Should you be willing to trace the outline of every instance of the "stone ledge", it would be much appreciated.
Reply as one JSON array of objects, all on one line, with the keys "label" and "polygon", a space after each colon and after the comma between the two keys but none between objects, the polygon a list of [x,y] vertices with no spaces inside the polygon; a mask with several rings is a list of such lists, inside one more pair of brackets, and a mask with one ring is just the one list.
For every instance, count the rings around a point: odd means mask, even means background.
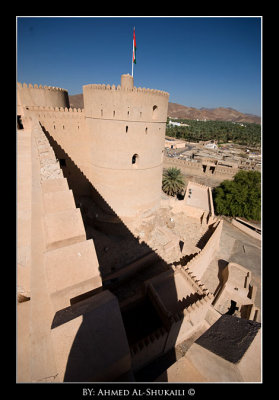
[{"label": "stone ledge", "polygon": [[62,211],[50,214],[46,214],[44,218],[45,224],[45,229],[46,249],[49,250],[65,246],[86,240],[86,235],[83,223],[81,214],[79,209],[70,210]]},{"label": "stone ledge", "polygon": [[72,190],[63,190],[59,191],[49,192],[43,194],[43,198],[45,213],[47,214],[54,213],[66,210],[71,210],[76,209],[75,203]]}]

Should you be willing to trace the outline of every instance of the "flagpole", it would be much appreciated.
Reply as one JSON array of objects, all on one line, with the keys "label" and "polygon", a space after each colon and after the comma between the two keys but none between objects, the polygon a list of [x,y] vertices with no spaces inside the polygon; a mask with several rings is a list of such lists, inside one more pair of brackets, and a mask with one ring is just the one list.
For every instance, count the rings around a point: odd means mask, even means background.
[{"label": "flagpole", "polygon": [[134,65],[133,60],[133,55],[132,58],[132,78],[133,76],[133,63]]}]

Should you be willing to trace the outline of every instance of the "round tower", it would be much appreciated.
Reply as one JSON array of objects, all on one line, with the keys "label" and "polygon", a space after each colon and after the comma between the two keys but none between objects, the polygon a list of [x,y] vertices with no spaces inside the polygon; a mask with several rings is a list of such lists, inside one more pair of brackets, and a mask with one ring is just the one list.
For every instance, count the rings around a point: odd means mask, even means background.
[{"label": "round tower", "polygon": [[34,106],[57,107],[65,107],[69,108],[69,99],[67,90],[56,87],[45,86],[34,84],[35,85],[29,84],[30,85],[25,84],[17,83],[17,99],[18,107],[25,106]]},{"label": "round tower", "polygon": [[151,89],[137,88],[133,86],[133,77],[128,74],[121,76],[121,86],[99,85],[95,84],[83,86],[84,108],[88,138],[88,150],[86,163],[90,181],[108,204],[121,217],[129,217],[146,214],[158,208],[160,204],[162,177],[162,169],[165,133],[169,94],[165,92]]}]

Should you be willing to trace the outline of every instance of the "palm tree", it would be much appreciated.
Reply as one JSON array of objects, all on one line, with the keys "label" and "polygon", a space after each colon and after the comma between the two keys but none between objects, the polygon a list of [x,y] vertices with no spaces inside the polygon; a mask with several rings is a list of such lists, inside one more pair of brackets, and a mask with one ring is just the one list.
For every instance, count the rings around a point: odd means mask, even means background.
[{"label": "palm tree", "polygon": [[174,167],[167,169],[163,174],[162,186],[162,190],[167,194],[171,196],[174,196],[181,193],[183,190],[185,186],[184,178],[180,170]]}]

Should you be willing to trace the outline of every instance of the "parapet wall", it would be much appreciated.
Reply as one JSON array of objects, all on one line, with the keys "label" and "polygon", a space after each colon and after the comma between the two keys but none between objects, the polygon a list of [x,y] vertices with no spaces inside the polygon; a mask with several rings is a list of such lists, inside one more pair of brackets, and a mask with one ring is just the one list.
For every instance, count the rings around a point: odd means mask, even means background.
[{"label": "parapet wall", "polygon": [[131,346],[130,351],[131,351],[132,363],[133,371],[137,371],[154,360],[156,358],[164,353],[165,344],[167,339],[168,333],[164,327],[161,327],[151,334],[148,335],[138,342]]},{"label": "parapet wall", "polygon": [[169,94],[163,91],[153,89],[139,88],[134,87],[130,88],[112,85],[113,86],[107,85],[92,84],[83,86],[84,108],[86,113],[86,117],[95,118],[100,118],[116,120],[133,121],[142,121],[161,122],[166,123],[167,117],[167,110]]},{"label": "parapet wall", "polygon": [[185,269],[189,274],[189,272],[200,281],[206,270],[219,248],[220,239],[222,231],[223,221],[224,220],[220,220],[215,222],[215,230],[202,250],[193,258],[186,264]]},{"label": "parapet wall", "polygon": [[207,168],[205,173],[204,171],[203,173],[203,162],[195,162],[178,159],[167,157],[165,155],[164,160],[164,165],[170,166],[169,165],[178,167],[186,170],[190,170],[189,174],[190,173],[194,173],[200,176],[207,176],[219,178],[223,177],[225,179],[232,179],[237,172],[239,171],[238,168],[233,168],[222,166],[217,165],[213,167],[215,168],[213,172]]},{"label": "parapet wall", "polygon": [[72,299],[91,291],[102,287],[102,283],[100,275],[98,261],[93,241],[87,240],[80,210],[76,208],[72,191],[69,189],[67,181],[64,177],[58,161],[38,121],[33,119],[33,133],[36,144],[40,166],[41,195],[43,206],[44,241],[45,245],[44,260],[44,267],[46,272],[47,284],[54,313],[66,307],[70,306]]},{"label": "parapet wall", "polygon": [[56,87],[44,86],[35,84],[34,86],[31,84],[27,85],[26,83],[17,83],[17,98],[18,114],[21,112],[20,108],[24,106],[40,106],[63,107],[69,107],[69,99],[67,90],[60,88]]},{"label": "parapet wall", "polygon": [[233,226],[237,227],[239,229],[252,237],[256,239],[261,240],[261,234],[257,232],[257,231],[253,229],[253,225],[250,229],[249,224],[249,223],[245,225],[244,223],[238,222],[240,221],[234,218],[233,218],[231,222]]},{"label": "parapet wall", "polygon": [[[87,132],[85,122],[84,111],[81,109],[61,107],[30,106],[24,109],[24,114],[23,123],[25,126],[29,118],[38,119],[43,128],[54,140],[58,146],[63,149],[67,156],[71,158],[80,169],[86,174],[87,172],[84,162],[86,159],[86,153],[88,150]],[[67,161],[68,167],[71,161]],[[60,158],[66,158],[64,156]],[[76,186],[78,186],[78,181]]]},{"label": "parapet wall", "polygon": [[[146,281],[144,286],[144,290],[164,325],[158,329],[131,346],[131,351],[133,370],[137,371],[158,357],[166,353],[171,349],[178,345],[191,336],[204,322],[205,316],[212,301],[213,295],[205,288],[203,283],[192,277],[192,274],[187,272],[181,267],[173,268],[173,270],[166,271],[157,276]],[[174,282],[177,289],[178,280],[175,284],[175,277],[182,281],[186,280],[189,287],[192,287],[191,295],[185,292],[182,298],[176,298],[176,311],[172,312],[167,308],[158,290],[161,284],[168,281],[171,286]],[[189,297],[192,297],[192,303],[189,304]]]}]

